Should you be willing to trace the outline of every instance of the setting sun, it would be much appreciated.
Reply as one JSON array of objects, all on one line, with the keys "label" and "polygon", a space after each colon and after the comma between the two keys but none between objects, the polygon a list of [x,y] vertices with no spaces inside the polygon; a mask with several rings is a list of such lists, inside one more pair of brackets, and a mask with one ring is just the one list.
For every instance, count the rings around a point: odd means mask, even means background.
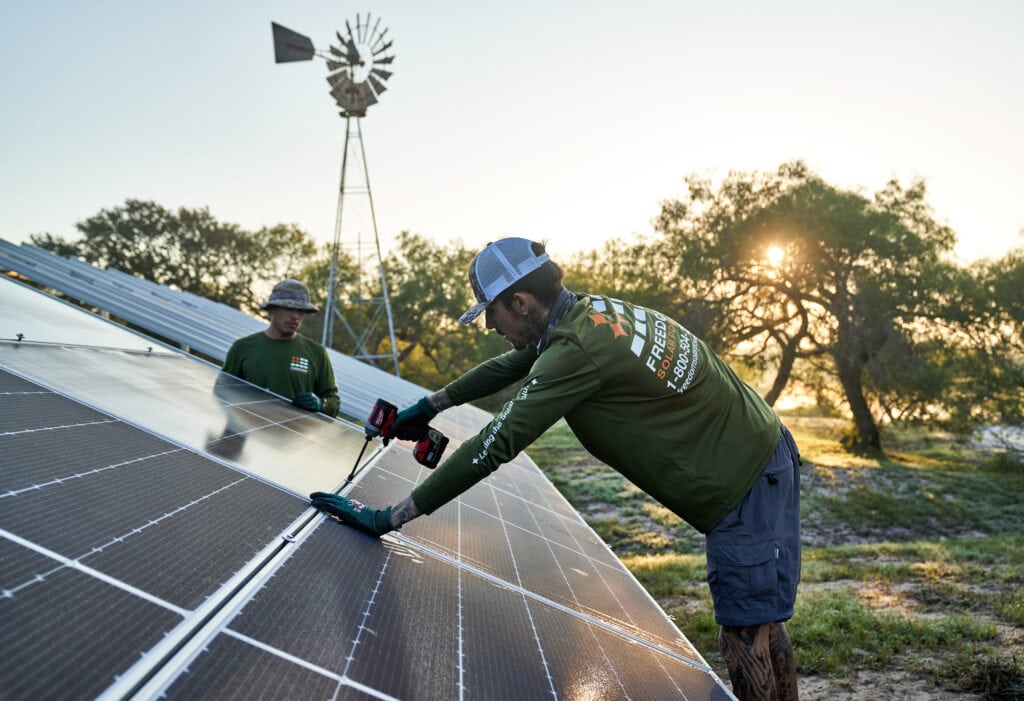
[{"label": "setting sun", "polygon": [[770,246],[766,251],[766,258],[770,266],[777,267],[781,264],[785,256],[784,252],[779,246]]}]

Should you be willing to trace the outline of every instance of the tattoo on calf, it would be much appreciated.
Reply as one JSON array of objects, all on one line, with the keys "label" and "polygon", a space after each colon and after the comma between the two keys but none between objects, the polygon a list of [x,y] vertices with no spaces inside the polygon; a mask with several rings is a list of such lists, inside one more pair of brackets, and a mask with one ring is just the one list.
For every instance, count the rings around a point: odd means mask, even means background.
[{"label": "tattoo on calf", "polygon": [[761,700],[796,701],[798,697],[797,680],[792,647],[787,631],[783,623],[775,623],[741,627],[723,626],[720,637],[720,647],[728,668],[734,694],[742,701]]}]

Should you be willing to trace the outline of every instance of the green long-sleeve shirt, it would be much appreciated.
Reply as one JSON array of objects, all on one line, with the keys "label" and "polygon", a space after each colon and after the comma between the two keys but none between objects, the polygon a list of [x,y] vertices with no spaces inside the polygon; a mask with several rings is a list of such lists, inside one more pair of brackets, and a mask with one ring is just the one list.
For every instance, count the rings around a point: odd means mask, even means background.
[{"label": "green long-sleeve shirt", "polygon": [[479,365],[445,387],[454,405],[484,397],[525,377],[522,389],[477,436],[465,442],[411,494],[420,511],[431,513],[516,456],[562,416],[585,448],[703,533],[712,529],[749,491],[776,448],[780,422],[773,410],[694,334],[661,313],[606,297],[581,296],[550,332],[542,353],[529,349],[505,353]]},{"label": "green long-sleeve shirt", "polygon": [[221,369],[227,373],[290,399],[300,392],[313,392],[325,402],[321,413],[337,417],[340,404],[333,368],[324,346],[300,335],[290,339],[271,339],[263,331],[235,340],[230,348]]}]

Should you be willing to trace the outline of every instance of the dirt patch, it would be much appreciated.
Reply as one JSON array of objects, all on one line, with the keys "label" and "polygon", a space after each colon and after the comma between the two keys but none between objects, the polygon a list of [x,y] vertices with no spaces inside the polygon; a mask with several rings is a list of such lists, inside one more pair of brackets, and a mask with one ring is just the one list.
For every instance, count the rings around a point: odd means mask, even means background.
[{"label": "dirt patch", "polygon": [[798,679],[799,694],[801,701],[980,701],[984,699],[981,695],[952,692],[941,689],[929,680],[915,678],[899,670],[881,672],[853,671],[850,676],[841,680],[830,679],[814,676],[804,676]]}]

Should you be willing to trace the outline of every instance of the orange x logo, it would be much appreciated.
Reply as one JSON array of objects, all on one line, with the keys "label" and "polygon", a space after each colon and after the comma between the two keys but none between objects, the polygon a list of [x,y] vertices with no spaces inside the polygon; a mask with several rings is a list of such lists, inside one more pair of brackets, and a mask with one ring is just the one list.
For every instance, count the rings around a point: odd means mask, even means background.
[{"label": "orange x logo", "polygon": [[589,317],[596,327],[605,324],[609,324],[613,331],[613,338],[628,335],[621,325],[621,317],[616,313],[609,315],[597,313],[589,315]]}]

